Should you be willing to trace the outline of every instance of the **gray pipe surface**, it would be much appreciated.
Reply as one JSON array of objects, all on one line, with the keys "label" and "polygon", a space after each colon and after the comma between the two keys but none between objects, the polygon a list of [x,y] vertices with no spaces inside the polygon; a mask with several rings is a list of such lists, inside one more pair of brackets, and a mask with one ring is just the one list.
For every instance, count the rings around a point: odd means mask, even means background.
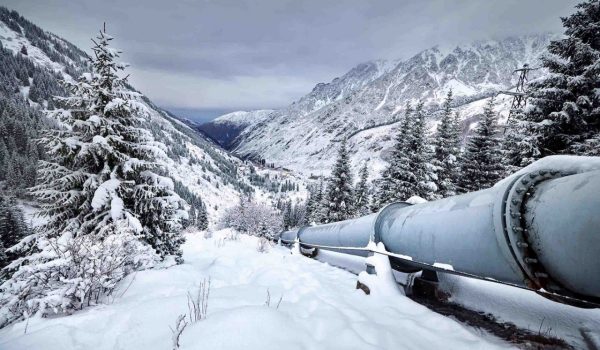
[{"label": "gray pipe surface", "polygon": [[378,213],[350,220],[322,225],[304,227],[297,231],[284,233],[286,239],[297,238],[302,245],[357,255],[369,254],[367,249],[343,249],[348,248],[366,248],[369,241],[382,242],[387,251],[403,261],[408,272],[416,267],[444,271],[453,270],[457,273],[534,289],[541,289],[554,293],[597,303],[600,299],[600,171],[568,172],[542,169],[515,176],[489,189],[410,206],[405,203],[398,203],[387,206]]}]

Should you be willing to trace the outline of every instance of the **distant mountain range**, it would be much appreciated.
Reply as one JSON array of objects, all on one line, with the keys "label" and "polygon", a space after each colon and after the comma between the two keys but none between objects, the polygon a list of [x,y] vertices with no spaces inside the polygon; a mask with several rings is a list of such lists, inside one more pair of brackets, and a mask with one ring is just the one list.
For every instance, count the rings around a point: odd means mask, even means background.
[{"label": "distant mountain range", "polygon": [[[526,64],[537,66],[550,41],[559,36],[551,34],[540,34],[477,42],[448,49],[436,47],[423,51],[406,60],[392,61],[376,61],[360,64],[344,75],[328,83],[318,83],[310,93],[283,109],[274,111],[241,112],[243,122],[228,122],[239,114],[234,113],[226,115],[200,127],[206,134],[242,157],[259,158],[307,175],[326,174],[335,157],[336,143],[343,138],[348,138],[352,157],[352,165],[356,169],[362,161],[372,161],[373,175],[384,167],[387,151],[391,146],[391,140],[398,126],[396,122],[402,115],[407,101],[416,104],[418,100],[423,99],[427,110],[431,112],[431,131],[435,128],[438,110],[448,90],[452,89],[455,98],[454,105],[461,113],[466,133],[482,111],[483,99],[494,95],[501,90],[512,89],[518,77],[512,71]],[[508,97],[499,96],[497,109],[505,119],[510,101]],[[542,75],[544,71],[539,70],[532,73],[530,79]]]},{"label": "distant mountain range", "polygon": [[232,143],[239,135],[243,130],[252,125],[264,121],[274,110],[255,110],[253,111],[238,111],[223,115],[208,123],[201,124],[201,125],[195,127],[209,137],[214,141],[226,149],[230,149],[232,147]]}]

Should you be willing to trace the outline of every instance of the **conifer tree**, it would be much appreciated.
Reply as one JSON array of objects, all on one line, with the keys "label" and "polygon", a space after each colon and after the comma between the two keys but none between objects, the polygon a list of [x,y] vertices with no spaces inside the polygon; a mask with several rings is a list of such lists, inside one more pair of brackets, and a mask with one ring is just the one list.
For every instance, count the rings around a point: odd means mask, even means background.
[{"label": "conifer tree", "polygon": [[283,221],[283,229],[286,230],[291,228],[293,219],[292,218],[292,205],[291,201],[286,201],[284,205],[282,221]]},{"label": "conifer tree", "polygon": [[12,247],[29,234],[29,229],[26,224],[22,210],[18,207],[14,198],[4,196],[0,196],[0,241],[4,250],[0,252],[4,257],[3,259],[4,263],[0,262],[0,268],[4,267],[8,263],[16,258],[18,254],[11,252],[6,252],[6,250]]},{"label": "conifer tree", "polygon": [[320,222],[318,218],[320,209],[320,204],[322,197],[322,184],[321,182],[317,185],[313,185],[309,186],[308,191],[308,197],[306,202],[304,214],[302,220],[302,225],[308,225]]},{"label": "conifer tree", "polygon": [[427,136],[425,128],[426,124],[422,100],[411,116],[407,115],[403,124],[404,129],[397,140],[389,166],[384,172],[377,196],[379,208],[394,201],[401,201],[406,200],[413,196],[418,196],[427,200],[432,199],[437,187],[434,182],[436,178],[430,159]]},{"label": "conifer tree", "polygon": [[203,203],[198,210],[197,215],[196,224],[199,230],[207,230],[209,225],[206,207]]},{"label": "conifer tree", "polygon": [[434,143],[435,150],[432,163],[435,167],[437,178],[436,182],[438,189],[435,195],[436,198],[445,198],[456,194],[456,188],[457,174],[459,170],[457,157],[459,152],[458,126],[456,125],[458,116],[452,113],[451,105],[452,101],[452,92],[451,89],[448,93],[443,105],[443,113],[437,130],[437,134]]},{"label": "conifer tree", "polygon": [[354,195],[355,199],[355,203],[354,205],[356,212],[356,216],[362,216],[366,215],[370,213],[370,209],[369,207],[370,203],[369,199],[368,170],[368,164],[369,163],[365,162],[359,173],[359,181],[357,184]]},{"label": "conifer tree", "polygon": [[522,114],[517,116],[518,121],[511,126],[513,139],[507,146],[507,161],[514,166],[524,166],[539,158],[549,155],[570,153],[581,154],[597,154],[597,143],[600,131],[600,95],[598,91],[600,84],[600,45],[598,30],[600,23],[600,0],[588,0],[577,5],[577,12],[568,17],[562,19],[566,38],[552,41],[548,47],[549,54],[543,57],[542,64],[550,73],[547,77],[530,84],[530,92],[529,105]]},{"label": "conifer tree", "polygon": [[349,164],[349,158],[347,148],[346,140],[343,140],[340,145],[337,159],[327,183],[326,191],[322,200],[323,206],[323,221],[328,222],[341,221],[350,218],[354,215],[354,200],[352,175]]},{"label": "conifer tree", "polygon": [[110,293],[124,276],[134,270],[151,266],[159,260],[171,257],[180,263],[182,238],[180,220],[186,216],[182,201],[174,191],[174,184],[171,179],[157,174],[159,167],[155,160],[166,158],[165,145],[154,140],[150,132],[142,127],[147,111],[145,105],[138,101],[139,95],[127,89],[127,78],[118,75],[125,67],[115,61],[120,53],[108,45],[112,39],[103,29],[94,43],[94,57],[91,63],[92,72],[83,74],[77,82],[63,82],[71,95],[57,100],[63,108],[49,111],[48,115],[64,127],[57,130],[49,130],[40,141],[47,147],[49,160],[40,162],[38,183],[32,193],[42,204],[41,214],[47,221],[33,236],[19,243],[17,249],[28,254],[8,265],[15,272],[1,287],[0,304],[4,318],[1,322],[10,322],[23,316],[24,309],[43,315],[49,313],[65,313],[100,301],[103,295]]},{"label": "conifer tree", "polygon": [[406,102],[404,118],[397,135],[396,135],[394,147],[392,151],[389,163],[377,183],[377,191],[373,198],[371,209],[374,213],[387,204],[399,200],[397,189],[397,171],[404,156],[407,145],[405,136],[411,132],[414,120],[413,119],[413,115],[414,110],[409,102]]},{"label": "conifer tree", "polygon": [[309,218],[309,224],[314,223],[325,223],[324,216],[324,206],[323,202],[324,196],[324,190],[325,192],[324,186],[323,179],[320,179],[318,185],[315,190],[314,195],[314,204],[312,212]]},{"label": "conifer tree", "polygon": [[501,142],[498,134],[497,115],[493,109],[494,105],[494,99],[490,98],[484,110],[483,116],[473,134],[469,139],[462,159],[460,180],[458,186],[461,192],[470,192],[488,188],[492,186],[503,177],[504,169],[502,162]]}]

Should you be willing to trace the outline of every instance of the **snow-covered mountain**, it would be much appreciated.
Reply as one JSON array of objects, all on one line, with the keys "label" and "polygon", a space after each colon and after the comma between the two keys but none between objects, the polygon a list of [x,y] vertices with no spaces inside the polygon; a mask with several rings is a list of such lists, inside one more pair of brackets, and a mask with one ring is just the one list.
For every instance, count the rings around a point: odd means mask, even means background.
[{"label": "snow-covered mountain", "polygon": [[[149,109],[148,121],[145,125],[152,133],[155,139],[166,145],[168,158],[162,161],[164,171],[176,181],[175,188],[184,199],[192,194],[201,198],[207,206],[209,217],[213,223],[218,218],[223,209],[236,204],[242,192],[254,192],[256,197],[264,199],[275,196],[271,189],[278,188],[277,183],[287,180],[300,184],[300,180],[294,178],[292,174],[280,172],[272,169],[257,169],[252,165],[233,156],[171,114],[154,105],[149,99],[142,95],[141,100]],[[67,41],[38,27],[21,16],[16,12],[0,7],[0,54],[7,56],[7,61],[17,56],[19,62],[29,67],[18,68],[16,76],[0,75],[4,79],[11,79],[11,83],[21,85],[18,92],[30,107],[32,113],[38,118],[44,119],[42,110],[48,106],[59,87],[58,80],[62,79],[69,80],[88,70],[87,54]],[[13,98],[10,92],[5,93],[3,89],[0,93],[0,98]],[[0,73],[7,73],[8,67],[0,66]],[[50,123],[36,123],[42,128]],[[10,67],[13,75],[16,68]],[[262,177],[270,181],[261,181]],[[32,136],[37,131],[31,130]],[[118,37],[115,44],[118,48]],[[28,73],[34,76],[27,78]]]},{"label": "snow-covered mountain", "polygon": [[195,127],[221,146],[227,149],[231,147],[231,142],[235,140],[244,129],[251,125],[263,122],[274,110],[264,109],[266,110],[242,111],[237,111],[223,115],[207,123]]},{"label": "snow-covered mountain", "polygon": [[[501,90],[510,89],[516,82],[517,76],[512,71],[526,63],[536,67],[548,43],[555,35],[541,34],[495,40],[482,41],[449,49],[435,47],[421,52],[406,60],[393,62],[379,61],[360,64],[343,76],[325,84],[319,84],[307,95],[285,108],[271,113],[268,118],[245,129],[232,144],[234,152],[244,157],[262,158],[277,165],[307,174],[326,174],[335,157],[336,142],[348,137],[350,149],[353,153],[352,162],[355,169],[362,160],[373,160],[374,174],[383,167],[390,140],[397,126],[395,122],[402,116],[406,102],[411,101],[414,105],[419,99],[423,99],[429,111],[436,112],[449,89],[453,90],[456,108],[461,111],[466,131],[482,111],[482,99],[493,95]],[[498,110],[506,113],[511,99],[500,96]],[[431,127],[435,127],[436,114],[432,112]],[[532,78],[544,72],[536,71],[531,74]]]}]

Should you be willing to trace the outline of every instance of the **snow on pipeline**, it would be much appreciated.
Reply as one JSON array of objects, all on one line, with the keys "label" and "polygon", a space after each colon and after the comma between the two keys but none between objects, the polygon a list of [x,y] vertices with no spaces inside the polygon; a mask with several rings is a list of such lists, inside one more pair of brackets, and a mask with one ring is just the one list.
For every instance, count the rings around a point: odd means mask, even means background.
[{"label": "snow on pipeline", "polygon": [[267,253],[257,252],[258,238],[234,235],[228,230],[214,232],[213,238],[204,238],[202,233],[188,234],[184,250],[185,263],[166,269],[147,270],[131,275],[122,282],[114,298],[105,304],[83,310],[70,316],[23,321],[0,330],[0,349],[58,350],[63,349],[169,349],[173,348],[171,336],[177,316],[188,312],[187,293],[194,293],[200,282],[209,277],[211,281],[207,317],[185,328],[180,339],[180,349],[400,349],[431,349],[454,348],[484,349],[505,348],[511,346],[482,331],[467,327],[449,318],[439,315],[401,295],[388,298],[368,296],[356,288],[356,276],[338,268],[291,253],[287,248],[275,246]]}]

